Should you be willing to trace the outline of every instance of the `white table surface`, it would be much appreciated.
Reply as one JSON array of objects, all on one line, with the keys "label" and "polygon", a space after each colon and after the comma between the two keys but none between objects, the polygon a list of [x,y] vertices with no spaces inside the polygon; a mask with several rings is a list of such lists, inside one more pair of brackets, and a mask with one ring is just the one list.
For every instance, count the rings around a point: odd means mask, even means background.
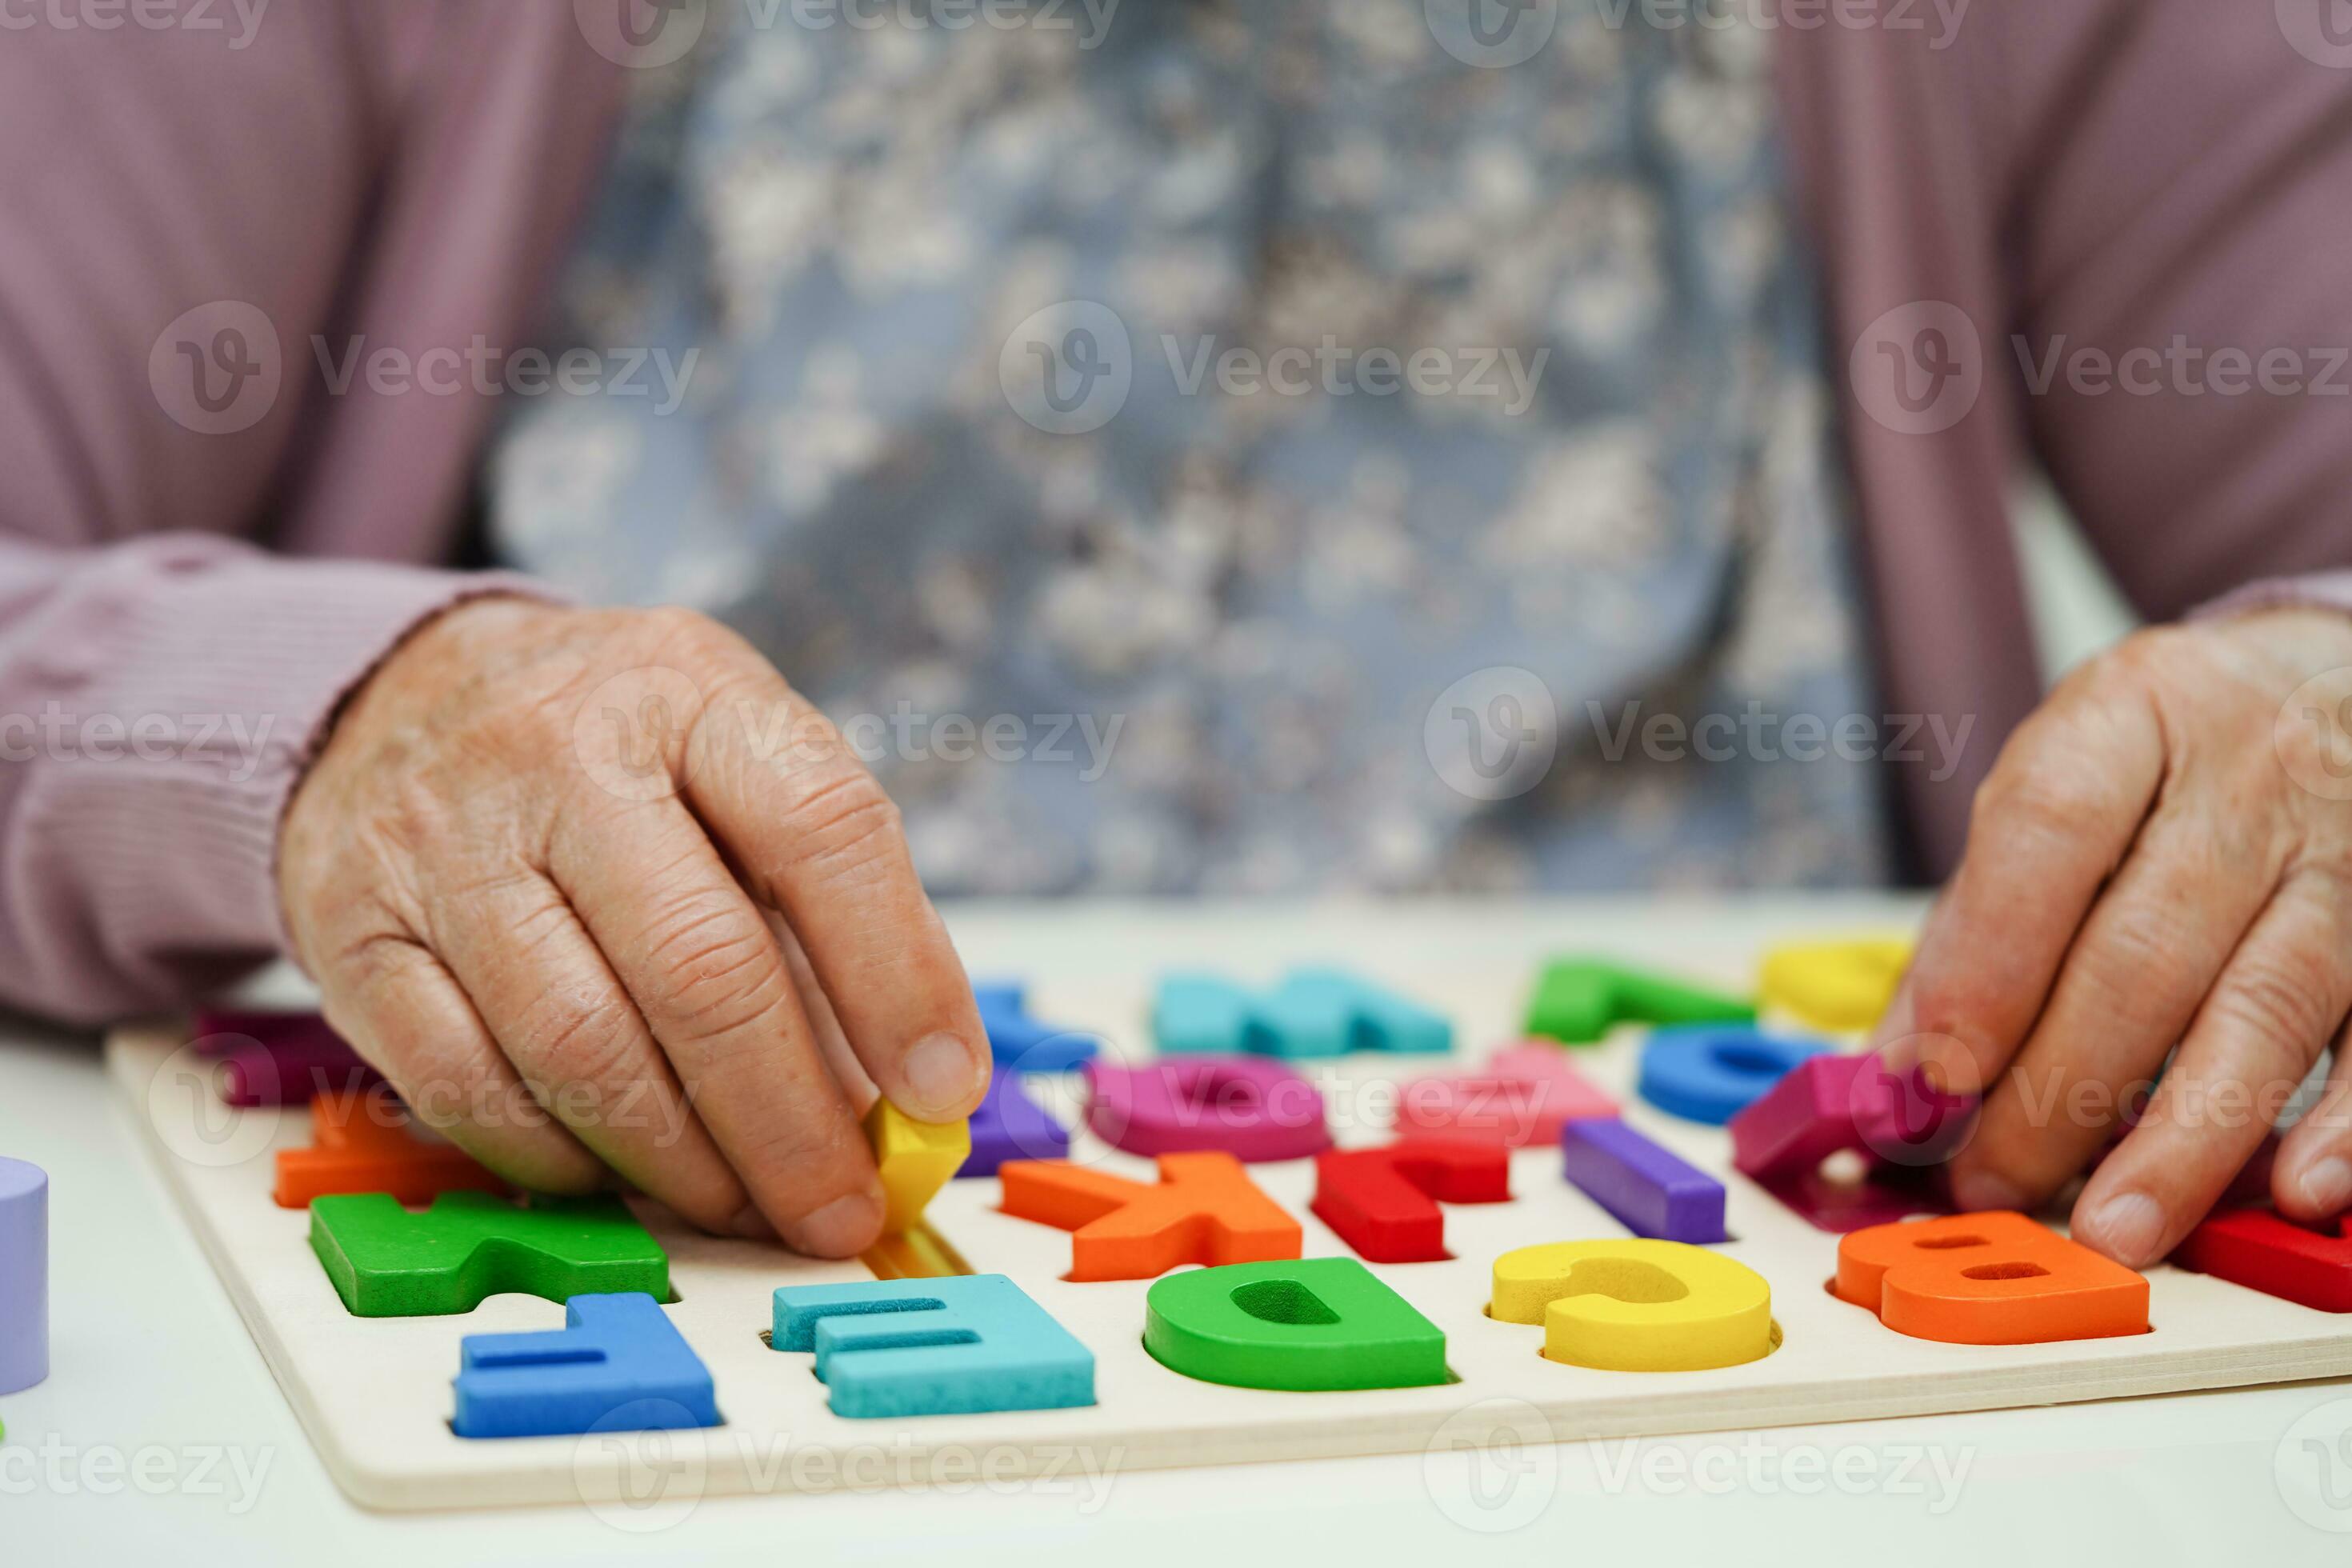
[{"label": "white table surface", "polygon": [[[0,1563],[319,1564],[899,1561],[932,1550],[957,1560],[1153,1563],[1240,1548],[1240,1561],[1444,1563],[1470,1552],[1659,1564],[1859,1561],[1864,1552],[1911,1563],[2352,1563],[2352,1385],[2318,1384],[2020,1411],[1521,1450],[1515,1456],[1412,1456],[1112,1475],[1106,1485],[708,1500],[662,1510],[658,1533],[628,1531],[582,1507],[406,1517],[369,1513],[345,1501],[325,1475],[214,1273],[182,1226],[87,1037],[0,1024],[0,1152],[38,1163],[52,1175],[52,1375],[38,1388],[0,1398]],[[1409,941],[1427,957],[1586,948],[1732,971],[1767,938],[1908,923],[1914,904],[1847,899],[1693,903],[1273,907],[968,906],[949,916],[974,971],[1047,976],[1060,964],[1147,975],[1171,960],[1344,957],[1360,942]]]}]

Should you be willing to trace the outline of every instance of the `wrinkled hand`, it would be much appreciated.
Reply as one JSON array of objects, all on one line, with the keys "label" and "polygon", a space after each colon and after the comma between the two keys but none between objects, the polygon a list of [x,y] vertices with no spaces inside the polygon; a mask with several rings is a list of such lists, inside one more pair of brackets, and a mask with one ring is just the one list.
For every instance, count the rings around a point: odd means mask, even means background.
[{"label": "wrinkled hand", "polygon": [[350,701],[285,815],[280,845],[280,896],[298,955],[323,988],[326,1015],[425,1119],[504,1175],[535,1190],[572,1194],[604,1184],[606,1166],[707,1230],[784,1240],[818,1256],[853,1255],[876,1240],[883,1211],[877,1175],[856,1118],[877,1088],[913,1115],[943,1121],[970,1113],[987,1081],[985,1037],[961,964],[913,870],[894,805],[835,731],[747,644],[683,611],[583,611],[487,598],[446,612],[405,641]]},{"label": "wrinkled hand", "polygon": [[[2066,679],[2010,742],[1976,801],[1964,862],[1929,921],[1909,977],[1878,1034],[1893,1057],[1917,1058],[1938,1086],[1987,1090],[1979,1126],[1951,1163],[1954,1197],[1963,1209],[2034,1208],[2090,1162],[2144,1100],[2145,1114],[2089,1179],[2073,1213],[2073,1234],[2130,1267],[2166,1257],[2257,1152],[2276,1115],[2352,1011],[2352,775],[2339,754],[2352,679],[2352,618],[2297,609],[2146,632]],[[2339,1048],[2326,1097],[2282,1144],[2270,1180],[2276,1205],[2289,1216],[2315,1222],[2352,1202],[2352,1066]]]}]

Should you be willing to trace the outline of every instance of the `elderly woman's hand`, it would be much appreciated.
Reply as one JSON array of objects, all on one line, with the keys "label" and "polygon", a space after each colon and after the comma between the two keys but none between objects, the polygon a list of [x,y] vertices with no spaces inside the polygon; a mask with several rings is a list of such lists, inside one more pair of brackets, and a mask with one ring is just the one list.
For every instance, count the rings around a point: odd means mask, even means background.
[{"label": "elderly woman's hand", "polygon": [[[2091,1176],[2074,1211],[2073,1234],[2128,1266],[2165,1258],[2258,1151],[2275,1116],[2352,1011],[2352,768],[2338,752],[2352,694],[2352,618],[2303,610],[2266,612],[2144,633],[2065,680],[2011,741],[1977,799],[1964,862],[1930,920],[1911,974],[1878,1034],[1895,1057],[1913,1056],[1953,1088],[1987,1088],[1980,1124],[1951,1164],[1954,1198],[1964,1209],[2033,1208],[2084,1166],[2144,1100],[2145,1114]],[[2270,1180],[2276,1205],[2290,1217],[2318,1221],[2352,1202],[2352,1069],[2339,1048],[2327,1095],[2283,1143]]]},{"label": "elderly woman's hand", "polygon": [[280,846],[281,900],[298,954],[324,990],[326,1015],[427,1121],[505,1175],[538,1191],[579,1192],[601,1184],[607,1165],[697,1225],[841,1257],[872,1244],[883,1215],[877,1180],[855,1111],[878,1088],[910,1114],[944,1121],[970,1113],[988,1079],[986,1039],[961,966],[912,868],[893,805],[834,731],[746,644],[705,619],[677,611],[586,611],[485,598],[446,612],[403,644],[352,699],[286,813]]}]

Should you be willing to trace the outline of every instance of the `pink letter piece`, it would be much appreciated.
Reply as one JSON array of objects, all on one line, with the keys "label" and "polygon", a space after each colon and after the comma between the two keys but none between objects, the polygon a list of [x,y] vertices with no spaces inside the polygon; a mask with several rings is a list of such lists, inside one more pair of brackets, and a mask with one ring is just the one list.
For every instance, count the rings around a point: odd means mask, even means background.
[{"label": "pink letter piece", "polygon": [[1559,1046],[1534,1040],[1496,1051],[1479,1075],[1423,1079],[1408,1083],[1401,1092],[1394,1123],[1401,1132],[1495,1135],[1512,1147],[1558,1143],[1562,1125],[1571,1121],[1618,1117],[1621,1108],[1612,1099],[1577,1072]]},{"label": "pink letter piece", "polygon": [[1190,1057],[1160,1061],[1131,1069],[1097,1058],[1081,1068],[1088,1087],[1087,1121],[1091,1131],[1115,1147],[1141,1155],[1209,1151],[1227,1152],[1247,1163],[1306,1158],[1329,1147],[1322,1096],[1311,1083],[1272,1060],[1251,1057]]}]

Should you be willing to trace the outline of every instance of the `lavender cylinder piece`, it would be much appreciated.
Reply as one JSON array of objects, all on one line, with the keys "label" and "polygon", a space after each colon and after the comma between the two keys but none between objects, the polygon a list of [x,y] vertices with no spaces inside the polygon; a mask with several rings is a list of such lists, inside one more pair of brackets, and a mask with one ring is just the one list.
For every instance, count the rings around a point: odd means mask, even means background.
[{"label": "lavender cylinder piece", "polygon": [[1565,1122],[1561,1134],[1566,1178],[1639,1237],[1697,1245],[1724,1242],[1726,1190],[1720,1183],[1651,1141],[1618,1119],[1590,1119]]},{"label": "lavender cylinder piece", "polygon": [[11,1394],[41,1383],[48,1373],[47,1310],[47,1177],[40,1168],[22,1161],[0,1157],[0,1394]]}]

